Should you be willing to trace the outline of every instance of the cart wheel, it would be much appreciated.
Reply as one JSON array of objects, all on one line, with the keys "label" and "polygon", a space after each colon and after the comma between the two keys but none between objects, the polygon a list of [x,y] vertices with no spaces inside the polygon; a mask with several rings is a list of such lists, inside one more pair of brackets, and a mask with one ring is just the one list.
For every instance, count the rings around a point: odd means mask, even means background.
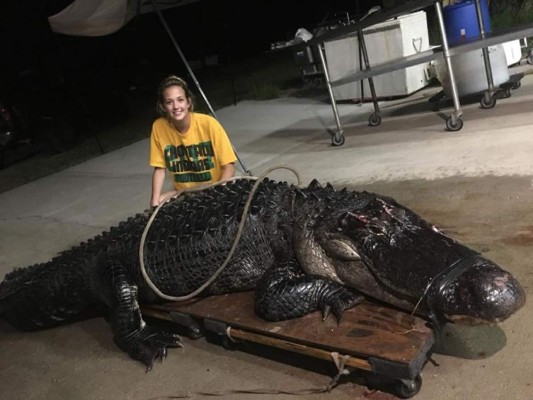
[{"label": "cart wheel", "polygon": [[372,113],[369,118],[368,120],[369,126],[377,126],[381,124],[381,117],[380,115],[376,113]]},{"label": "cart wheel", "polygon": [[533,50],[531,50],[527,58],[527,63],[531,65],[533,64]]},{"label": "cart wheel", "polygon": [[463,125],[463,121],[461,117],[458,117],[455,122],[454,124],[452,117],[453,116],[449,116],[446,120],[446,126],[449,131],[458,131],[462,129]]},{"label": "cart wheel", "polygon": [[398,380],[393,387],[394,393],[397,397],[405,399],[410,398],[416,395],[420,390],[422,383],[422,379],[420,375],[418,375],[412,380]]},{"label": "cart wheel", "polygon": [[521,81],[517,81],[513,83],[512,88],[513,89],[517,89],[521,87]]},{"label": "cart wheel", "polygon": [[229,350],[235,350],[237,346],[236,347],[236,343],[226,336],[222,336],[221,339],[221,343],[224,349]]},{"label": "cart wheel", "polygon": [[335,146],[342,146],[345,142],[345,138],[343,134],[336,134],[332,136],[332,145]]},{"label": "cart wheel", "polygon": [[496,99],[494,96],[490,96],[489,100],[487,102],[486,97],[487,96],[482,96],[480,102],[481,107],[485,109],[489,109],[493,108],[496,104]]}]

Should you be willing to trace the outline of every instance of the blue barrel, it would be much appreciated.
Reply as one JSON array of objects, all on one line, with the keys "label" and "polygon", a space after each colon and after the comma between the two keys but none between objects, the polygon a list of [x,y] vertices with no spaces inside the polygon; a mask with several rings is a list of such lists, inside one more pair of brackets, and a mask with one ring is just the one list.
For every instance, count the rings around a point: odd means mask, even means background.
[{"label": "blue barrel", "polygon": [[[476,4],[474,0],[456,2],[455,4],[444,7],[443,14],[447,39],[449,45],[459,44],[466,41],[480,36],[480,32],[476,10]],[[482,13],[484,32],[491,32],[491,25],[488,7],[486,0],[480,0],[480,6]]]}]

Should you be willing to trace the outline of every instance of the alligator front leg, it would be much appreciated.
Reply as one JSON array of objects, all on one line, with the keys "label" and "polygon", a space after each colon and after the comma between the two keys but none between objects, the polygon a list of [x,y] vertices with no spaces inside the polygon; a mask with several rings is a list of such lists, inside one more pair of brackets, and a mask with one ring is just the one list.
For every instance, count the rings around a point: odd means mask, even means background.
[{"label": "alligator front leg", "polygon": [[298,267],[295,261],[291,261],[267,271],[255,291],[255,310],[258,315],[266,320],[275,321],[297,318],[318,310],[322,311],[324,320],[331,311],[339,323],[345,310],[357,305],[363,300],[363,296],[359,295],[336,283],[320,278],[297,273]]},{"label": "alligator front leg", "polygon": [[164,331],[148,326],[143,319],[138,302],[137,286],[126,268],[116,260],[105,265],[105,274],[110,276],[112,284],[111,289],[111,299],[109,320],[114,336],[114,340],[118,347],[129,354],[133,359],[141,361],[146,367],[148,372],[152,368],[154,361],[158,359],[163,361],[166,356],[168,347],[182,347],[180,335]]}]

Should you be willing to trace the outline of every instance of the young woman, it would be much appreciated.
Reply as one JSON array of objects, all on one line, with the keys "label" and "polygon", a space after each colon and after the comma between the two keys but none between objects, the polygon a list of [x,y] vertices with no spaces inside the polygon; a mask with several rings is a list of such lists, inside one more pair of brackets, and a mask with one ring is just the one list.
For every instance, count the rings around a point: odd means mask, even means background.
[{"label": "young woman", "polygon": [[163,80],[159,86],[157,108],[161,116],[152,124],[150,151],[150,164],[154,169],[152,179],[152,185],[151,206],[158,206],[168,193],[161,193],[167,169],[176,190],[189,188],[193,186],[215,182],[233,177],[235,172],[234,165],[237,159],[233,148],[225,131],[221,125],[214,117],[204,114],[194,112],[193,96],[184,80],[176,76],[169,76]]}]

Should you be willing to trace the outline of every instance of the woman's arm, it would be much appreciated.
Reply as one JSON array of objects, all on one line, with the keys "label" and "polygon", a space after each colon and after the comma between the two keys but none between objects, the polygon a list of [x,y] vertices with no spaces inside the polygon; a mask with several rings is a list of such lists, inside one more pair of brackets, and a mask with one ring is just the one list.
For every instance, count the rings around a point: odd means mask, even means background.
[{"label": "woman's arm", "polygon": [[166,172],[165,168],[154,167],[152,178],[152,189],[150,205],[151,207],[158,206],[160,202],[161,191],[164,183]]},{"label": "woman's arm", "polygon": [[224,165],[221,167],[221,171],[222,170],[220,179],[221,181],[224,180],[232,178],[234,176],[235,170],[234,163],[231,163]]}]

